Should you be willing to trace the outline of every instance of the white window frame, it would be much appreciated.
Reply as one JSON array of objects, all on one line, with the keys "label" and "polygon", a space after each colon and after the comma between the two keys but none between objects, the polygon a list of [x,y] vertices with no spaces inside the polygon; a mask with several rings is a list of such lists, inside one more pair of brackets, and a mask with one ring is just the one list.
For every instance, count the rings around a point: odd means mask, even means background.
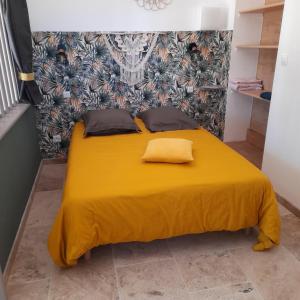
[{"label": "white window frame", "polygon": [[15,69],[13,64],[12,55],[9,47],[7,35],[5,30],[3,8],[3,2],[0,0],[0,120],[6,114],[18,103],[19,95]]},{"label": "white window frame", "polygon": [[0,0],[0,141],[4,138],[6,134],[14,125],[17,121],[27,110],[30,106],[27,104],[23,104],[19,103],[19,97],[18,84],[14,65],[11,52],[9,46],[8,42],[8,38],[5,30],[3,10],[3,2],[4,1]]}]

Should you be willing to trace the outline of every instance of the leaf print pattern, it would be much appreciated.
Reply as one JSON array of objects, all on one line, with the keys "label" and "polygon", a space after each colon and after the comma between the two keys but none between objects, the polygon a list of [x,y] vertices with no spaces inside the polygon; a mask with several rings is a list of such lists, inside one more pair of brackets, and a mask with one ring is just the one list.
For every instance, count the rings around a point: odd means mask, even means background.
[{"label": "leaf print pattern", "polygon": [[[154,107],[170,105],[177,107],[199,121],[202,126],[218,137],[222,139],[224,130],[226,103],[226,91],[228,83],[232,31],[201,31],[199,32],[166,32],[160,34],[153,52],[145,66],[145,79],[140,83],[132,87],[120,81],[120,68],[110,55],[101,32],[35,32],[32,37],[34,50],[34,58],[33,63],[37,82],[41,90],[44,101],[38,106],[37,117],[37,125],[40,135],[40,145],[43,157],[48,158],[57,158],[66,156],[74,124],[81,119],[82,114],[86,111],[92,109],[123,108],[128,110],[134,115],[141,111]],[[61,47],[64,51],[67,59],[63,61],[57,59],[58,51]],[[214,86],[219,84],[224,89],[209,90],[203,89],[203,86]],[[190,43],[196,43],[198,51],[190,53],[189,48]],[[53,135],[61,135],[62,143],[53,143]],[[64,91],[70,91],[71,98],[64,98]],[[193,93],[186,93],[189,86],[193,87]]]}]

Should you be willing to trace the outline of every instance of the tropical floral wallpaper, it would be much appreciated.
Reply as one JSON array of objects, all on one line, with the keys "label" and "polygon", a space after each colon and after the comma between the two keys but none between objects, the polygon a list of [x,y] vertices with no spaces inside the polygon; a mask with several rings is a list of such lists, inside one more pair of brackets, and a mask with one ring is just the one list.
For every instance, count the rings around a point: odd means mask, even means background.
[{"label": "tropical floral wallpaper", "polygon": [[44,101],[38,106],[37,119],[37,126],[40,133],[40,145],[43,156],[49,158],[57,158],[66,156],[74,123],[81,119],[82,114],[87,110],[101,108],[124,108],[131,111],[134,116],[140,111],[153,107],[172,105],[179,108],[190,116],[198,120],[202,126],[220,138],[223,137],[225,118],[226,100],[232,31],[203,31],[199,32],[172,32],[160,33],[152,52],[145,66],[144,80],[134,86],[130,86],[120,81],[120,68],[110,53],[104,38],[104,34],[99,32],[86,33],[46,32],[33,32],[34,58],[34,69],[36,76],[36,80],[41,90]]}]

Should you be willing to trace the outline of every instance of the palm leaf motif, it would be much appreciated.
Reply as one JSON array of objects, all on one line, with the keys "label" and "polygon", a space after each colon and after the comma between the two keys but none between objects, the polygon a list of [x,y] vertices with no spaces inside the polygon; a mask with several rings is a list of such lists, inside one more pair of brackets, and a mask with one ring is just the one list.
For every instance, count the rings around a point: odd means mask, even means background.
[{"label": "palm leaf motif", "polygon": [[169,48],[168,50],[169,42],[169,36],[165,34],[161,34],[158,39],[156,49],[157,50],[156,52],[159,57],[165,62],[168,60],[169,56]]},{"label": "palm leaf motif", "polygon": [[[226,96],[225,90],[209,91],[202,89],[203,85],[221,85],[227,88],[232,34],[232,31],[201,31],[197,32],[166,32],[160,34],[153,52],[145,66],[145,80],[132,88],[120,81],[120,69],[106,47],[104,36],[101,32],[35,32],[32,37],[33,49],[33,65],[37,82],[41,90],[44,100],[42,104],[38,106],[37,125],[39,130],[41,151],[44,157],[62,157],[66,155],[73,126],[76,121],[80,120],[83,113],[88,109],[126,108],[134,115],[143,110],[164,105],[172,105],[184,111],[190,116],[199,120],[204,127],[220,138],[223,137],[225,118]],[[56,59],[58,48],[62,43],[68,60],[68,64],[61,64]],[[199,52],[191,53],[188,46],[192,43],[196,43]],[[62,143],[53,143],[53,136],[57,134],[61,135]],[[66,90],[71,91],[71,98],[66,99],[62,96]],[[187,93],[187,86],[193,86],[193,93]]]}]

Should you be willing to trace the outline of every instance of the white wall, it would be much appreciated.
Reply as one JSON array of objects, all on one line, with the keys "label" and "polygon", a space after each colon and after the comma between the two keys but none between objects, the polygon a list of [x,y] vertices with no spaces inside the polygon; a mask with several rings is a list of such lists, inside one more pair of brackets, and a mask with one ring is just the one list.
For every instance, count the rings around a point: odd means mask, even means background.
[{"label": "white wall", "polygon": [[[263,170],[271,179],[277,192],[289,201],[300,210],[300,99],[298,82],[299,78],[300,62],[300,35],[298,30],[300,23],[299,15],[300,9],[300,1],[296,0],[286,0],[278,58],[273,88],[273,95],[270,109],[270,113],[263,166]],[[288,55],[288,66],[283,65],[281,61],[284,55]]]},{"label": "white wall", "polygon": [[[243,49],[237,49],[235,45],[242,44],[260,44],[263,18],[262,14],[247,14],[239,15],[240,10],[252,7],[259,6],[264,4],[264,0],[238,0],[236,4],[236,11],[235,16],[233,40],[232,44],[231,63],[229,78],[256,78],[259,51],[253,49],[249,50]],[[224,140],[225,142],[246,140],[247,131],[250,126],[253,99],[251,97],[245,96],[229,90],[227,100],[227,107]]]},{"label": "white wall", "polygon": [[[223,29],[233,29],[233,20],[235,0],[175,0],[165,9],[157,12],[147,11],[137,5],[136,0],[37,0],[27,0],[31,23],[32,31],[160,31],[201,30],[201,7],[206,6],[227,7],[231,18]],[[219,19],[214,17],[216,21]]]}]

